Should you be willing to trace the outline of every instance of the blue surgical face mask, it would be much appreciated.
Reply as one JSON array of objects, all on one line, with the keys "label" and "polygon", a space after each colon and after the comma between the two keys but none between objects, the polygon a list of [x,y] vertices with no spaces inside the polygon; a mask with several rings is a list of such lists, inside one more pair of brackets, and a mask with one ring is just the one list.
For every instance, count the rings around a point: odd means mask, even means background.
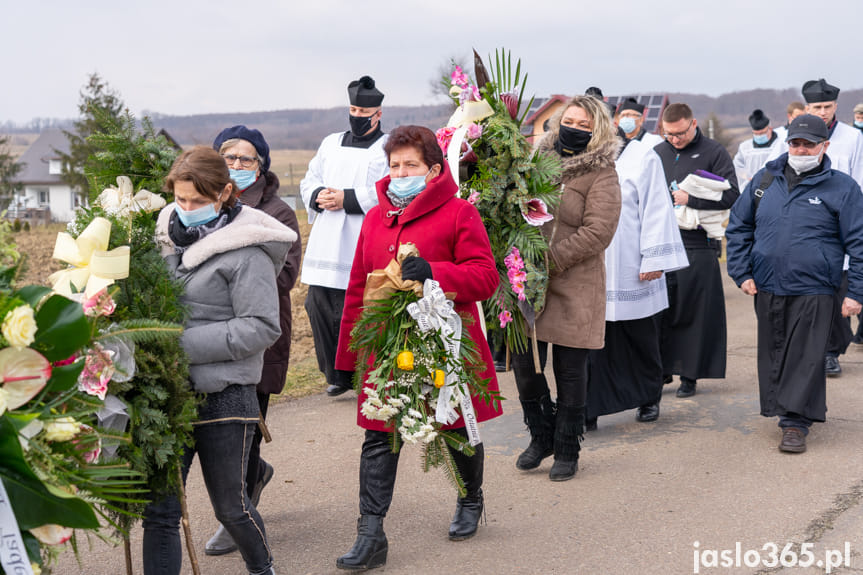
[{"label": "blue surgical face mask", "polygon": [[759,134],[757,135],[753,135],[753,140],[755,144],[762,145],[766,144],[769,140],[769,136],[766,134]]},{"label": "blue surgical face mask", "polygon": [[636,120],[631,117],[622,117],[619,121],[619,127],[627,134],[632,133],[636,128]]},{"label": "blue surgical face mask", "polygon": [[215,204],[209,204],[203,207],[189,211],[183,210],[178,203],[175,207],[177,215],[184,226],[189,227],[199,226],[210,222],[218,217],[218,214],[215,210]]},{"label": "blue surgical face mask", "polygon": [[858,128],[863,128],[863,121],[859,121],[855,120],[854,122],[854,126]]},{"label": "blue surgical face mask", "polygon": [[256,170],[239,170],[229,169],[231,180],[232,178],[241,191],[246,189],[252,185],[257,179],[257,174]]},{"label": "blue surgical face mask", "polygon": [[420,176],[410,176],[391,179],[388,190],[397,197],[403,199],[416,196],[426,188],[426,181],[425,180],[428,174]]}]

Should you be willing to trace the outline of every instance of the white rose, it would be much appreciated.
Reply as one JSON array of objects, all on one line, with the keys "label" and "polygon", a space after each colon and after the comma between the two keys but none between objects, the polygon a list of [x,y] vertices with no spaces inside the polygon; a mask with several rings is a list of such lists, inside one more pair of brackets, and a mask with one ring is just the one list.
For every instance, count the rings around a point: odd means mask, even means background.
[{"label": "white rose", "polygon": [[2,323],[2,334],[11,346],[19,348],[27,347],[34,341],[37,328],[33,310],[29,305],[25,304],[15,308],[8,312]]},{"label": "white rose", "polygon": [[81,424],[70,417],[64,417],[53,420],[46,421],[44,427],[45,439],[48,441],[57,441],[59,442],[68,441],[75,437],[81,430]]}]

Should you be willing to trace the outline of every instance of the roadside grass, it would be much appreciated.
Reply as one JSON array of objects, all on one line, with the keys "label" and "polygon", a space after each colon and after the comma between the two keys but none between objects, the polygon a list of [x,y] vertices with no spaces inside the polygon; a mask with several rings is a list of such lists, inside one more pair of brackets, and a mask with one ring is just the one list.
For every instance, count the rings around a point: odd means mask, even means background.
[{"label": "roadside grass", "polygon": [[276,403],[297,399],[325,391],[327,385],[323,374],[318,370],[317,359],[313,355],[310,357],[306,357],[296,361],[292,361],[287,375],[285,389],[277,396],[272,396],[272,400]]}]

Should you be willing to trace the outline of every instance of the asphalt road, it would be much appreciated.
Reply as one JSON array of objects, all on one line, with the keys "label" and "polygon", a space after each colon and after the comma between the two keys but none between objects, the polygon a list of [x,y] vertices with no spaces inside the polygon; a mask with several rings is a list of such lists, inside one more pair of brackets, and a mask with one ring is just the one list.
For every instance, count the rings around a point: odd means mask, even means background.
[{"label": "asphalt road", "polygon": [[[422,473],[418,449],[408,447],[402,457],[393,505],[384,524],[390,546],[387,566],[374,572],[393,574],[684,574],[688,573],[805,575],[821,573],[863,574],[863,346],[853,346],[841,360],[844,374],[828,381],[828,422],[813,426],[804,455],[778,452],[780,435],[775,419],[760,417],[755,370],[755,321],[751,300],[725,278],[729,334],[727,379],[700,381],[694,398],[678,399],[673,395],[678,381],[666,387],[657,423],[637,423],[633,411],[600,418],[598,431],[587,434],[577,476],[569,482],[549,482],[550,458],[537,471],[519,472],[514,461],[528,441],[511,372],[501,376],[505,415],[480,427],[486,447],[485,482],[487,521],[472,540],[450,543],[446,533],[455,505],[455,494],[440,472]],[[321,394],[272,407],[268,422],[275,441],[263,447],[264,457],[275,466],[276,475],[263,494],[261,506],[279,575],[339,573],[334,562],[354,541],[357,512],[358,466],[362,432],[355,424],[356,397],[353,393],[334,399]],[[203,556],[204,545],[216,526],[199,472],[195,467],[188,483],[194,540],[203,574],[246,574],[238,553],[216,558]],[[96,540],[79,544],[79,563],[69,551],[62,555],[55,574],[120,575],[125,573],[123,550]],[[136,528],[132,538],[135,572],[140,574],[141,530]],[[182,574],[193,572],[186,562]]]}]

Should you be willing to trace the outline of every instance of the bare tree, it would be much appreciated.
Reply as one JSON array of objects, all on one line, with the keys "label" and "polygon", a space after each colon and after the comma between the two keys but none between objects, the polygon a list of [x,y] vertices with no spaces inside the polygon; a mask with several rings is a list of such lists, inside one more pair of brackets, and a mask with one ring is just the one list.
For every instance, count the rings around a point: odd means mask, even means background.
[{"label": "bare tree", "polygon": [[448,81],[456,65],[460,66],[467,74],[473,69],[470,65],[472,58],[467,55],[453,55],[437,66],[433,75],[429,80],[429,86],[430,94],[439,99],[450,99],[448,91],[449,85]]}]

